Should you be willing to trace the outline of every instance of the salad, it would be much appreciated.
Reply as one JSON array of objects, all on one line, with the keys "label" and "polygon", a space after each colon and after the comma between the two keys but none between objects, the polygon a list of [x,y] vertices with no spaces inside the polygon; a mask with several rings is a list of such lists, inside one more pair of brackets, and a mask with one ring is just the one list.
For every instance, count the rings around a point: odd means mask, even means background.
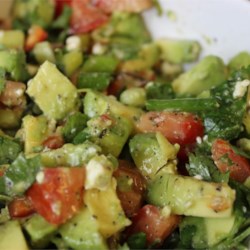
[{"label": "salad", "polygon": [[[55,249],[71,249],[75,250],[94,249],[248,249],[250,238],[250,90],[250,54],[244,51],[234,56],[226,66],[219,56],[211,55],[198,60],[202,48],[196,40],[179,40],[164,38],[153,41],[140,13],[150,8],[157,8],[160,14],[161,9],[157,1],[149,0],[134,1],[124,0],[15,0],[10,18],[1,23],[0,40],[0,250]],[[186,64],[196,62],[188,71],[184,70]]]}]

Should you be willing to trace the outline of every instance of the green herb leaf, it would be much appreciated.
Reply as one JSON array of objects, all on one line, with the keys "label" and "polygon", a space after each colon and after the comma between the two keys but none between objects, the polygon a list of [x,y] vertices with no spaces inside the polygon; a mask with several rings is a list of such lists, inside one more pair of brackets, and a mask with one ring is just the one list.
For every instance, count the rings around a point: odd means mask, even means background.
[{"label": "green herb leaf", "polygon": [[128,238],[127,242],[128,246],[132,249],[145,249],[146,247],[146,234],[142,232],[136,234],[134,234]]}]

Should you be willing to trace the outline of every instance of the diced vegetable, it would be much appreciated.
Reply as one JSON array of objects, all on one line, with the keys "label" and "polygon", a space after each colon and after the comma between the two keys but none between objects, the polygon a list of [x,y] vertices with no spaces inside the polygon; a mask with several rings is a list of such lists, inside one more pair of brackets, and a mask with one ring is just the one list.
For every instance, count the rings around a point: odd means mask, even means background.
[{"label": "diced vegetable", "polygon": [[87,124],[87,117],[86,115],[79,112],[77,112],[67,117],[67,118],[66,122],[62,130],[63,136],[66,142],[72,142],[75,136],[85,128]]},{"label": "diced vegetable", "polygon": [[72,0],[71,7],[72,5],[72,11],[73,11],[71,19],[71,29],[74,34],[78,34],[88,32],[93,30],[106,23],[108,19],[108,17],[100,10],[92,5],[91,5],[89,0]]},{"label": "diced vegetable", "polygon": [[7,48],[12,49],[23,49],[24,47],[24,41],[25,37],[23,32],[19,30],[12,30],[8,31],[0,30],[0,45],[1,45]]},{"label": "diced vegetable", "polygon": [[231,178],[242,183],[250,176],[250,164],[248,160],[242,156],[241,156],[234,152],[233,148],[232,147],[229,142],[226,141],[221,139],[217,139],[213,142],[212,147],[212,156],[215,163],[219,170],[224,173],[229,171],[230,175],[230,179]]},{"label": "diced vegetable", "polygon": [[119,165],[118,169],[115,170],[114,175],[117,181],[117,195],[121,202],[121,204],[126,215],[126,216],[130,217],[136,214],[141,207],[142,207],[143,201],[146,185],[145,179],[143,177],[139,172],[132,164],[128,162],[123,160],[124,161],[119,161]]},{"label": "diced vegetable", "polygon": [[124,213],[119,200],[116,194],[116,184],[114,181],[106,191],[102,191],[95,189],[91,189],[86,191],[84,196],[84,200],[91,213],[96,219],[98,226],[100,232],[105,239],[116,233],[122,230],[127,226],[130,225],[130,221],[126,217]]},{"label": "diced vegetable", "polygon": [[130,152],[133,159],[137,167],[144,177],[150,180],[154,179],[158,174],[166,173],[176,173],[176,158],[179,147],[171,144],[169,142],[161,133],[145,133],[141,134],[137,134],[129,141]]},{"label": "diced vegetable", "polygon": [[69,219],[78,211],[79,211],[83,203],[83,190],[85,179],[85,172],[84,168],[64,168],[46,168],[38,173],[36,177],[36,182],[31,186],[27,192],[27,196],[31,199],[33,205],[36,211],[41,215],[49,222],[53,224],[58,225],[65,223]]},{"label": "diced vegetable", "polygon": [[0,67],[4,68],[10,75],[10,77],[12,80],[19,81],[23,81],[27,80],[28,76],[28,73],[26,67],[26,57],[23,51],[19,50],[9,49],[11,50],[1,50],[0,53]]},{"label": "diced vegetable", "polygon": [[25,43],[25,49],[26,51],[30,51],[34,48],[36,44],[43,41],[47,39],[48,35],[47,33],[42,27],[38,26],[33,26],[29,29],[28,34],[28,36]]},{"label": "diced vegetable", "polygon": [[9,221],[4,224],[1,224],[0,227],[0,249],[6,250],[9,249],[14,249],[27,250],[29,249],[26,242],[24,235],[23,235],[21,227],[18,221]]},{"label": "diced vegetable", "polygon": [[121,116],[117,116],[105,114],[91,119],[87,123],[87,127],[85,130],[88,139],[96,144],[100,146],[105,154],[111,154],[116,157],[118,157],[122,150],[126,142],[132,131],[132,127],[131,122],[126,118]]},{"label": "diced vegetable", "polygon": [[108,248],[101,234],[99,233],[97,219],[93,216],[88,208],[84,207],[81,211],[69,221],[65,224],[59,229],[59,233],[62,237],[62,239],[66,244],[69,247],[76,250],[89,249],[93,249],[93,250],[97,249],[104,250],[108,249]]},{"label": "diced vegetable", "polygon": [[49,61],[50,62],[55,63],[55,57],[54,52],[50,43],[46,41],[44,42],[40,42],[35,45],[32,51],[36,59],[39,64],[43,64],[45,61]]},{"label": "diced vegetable", "polygon": [[162,59],[171,63],[177,64],[181,64],[182,63],[196,61],[199,55],[201,50],[201,46],[200,45],[197,41],[185,40],[162,39],[161,39],[156,41],[156,43],[159,47],[161,51],[161,57]]},{"label": "diced vegetable", "polygon": [[200,94],[203,90],[208,90],[223,83],[226,79],[226,70],[223,61],[219,57],[213,56],[207,56],[200,62],[189,71],[182,74],[173,81],[172,85],[175,92],[178,96],[185,95],[196,95]]},{"label": "diced vegetable", "polygon": [[101,148],[95,144],[87,141],[85,143],[77,145],[70,144],[66,144],[61,148],[53,150],[43,152],[40,154],[42,163],[45,166],[49,167],[66,166],[82,166],[82,165],[87,163],[90,159],[101,152]]},{"label": "diced vegetable", "polygon": [[56,231],[58,227],[57,226],[46,221],[43,217],[38,214],[35,214],[24,223],[24,228],[28,235],[30,236],[31,240],[31,244],[33,247],[40,248],[46,247],[51,239],[53,235]]},{"label": "diced vegetable", "polygon": [[20,152],[22,151],[22,148],[19,142],[10,138],[4,136],[0,134],[0,164],[8,164],[15,160]]},{"label": "diced vegetable", "polygon": [[28,154],[36,152],[36,148],[40,146],[41,148],[43,142],[49,134],[51,132],[49,128],[48,123],[49,123],[45,116],[40,116],[36,117],[32,116],[25,116],[23,119],[23,124],[24,142],[25,154]]},{"label": "diced vegetable", "polygon": [[246,66],[250,65],[250,53],[246,52],[248,51],[243,51],[236,55],[229,61],[228,66],[230,72],[232,72],[236,70],[238,70],[243,67],[248,67]]},{"label": "diced vegetable", "polygon": [[148,190],[148,203],[162,207],[166,206],[170,206],[172,212],[176,214],[182,215],[202,217],[221,218],[227,217],[231,215],[235,198],[235,191],[226,184],[222,183],[211,183],[195,179],[191,177],[187,177],[170,174],[165,174],[161,175],[158,175],[152,183],[150,183]]},{"label": "diced vegetable", "polygon": [[[129,236],[133,235],[137,233],[142,233],[142,232],[146,234],[146,240],[147,246],[152,246],[157,247],[161,246],[163,242],[171,233],[178,225],[180,221],[180,217],[176,215],[164,214],[164,209],[168,209],[166,208],[160,209],[155,206],[151,205],[146,205],[140,209],[138,213],[132,219],[132,225],[128,229],[127,233]],[[146,248],[143,245],[142,248]],[[131,237],[130,240],[131,243]]]},{"label": "diced vegetable", "polygon": [[69,80],[57,69],[55,65],[47,61],[40,67],[38,72],[34,78],[28,82],[28,88],[27,92],[30,97],[34,98],[35,102],[49,119],[55,119],[59,120],[64,118],[67,114],[77,108],[77,90]]},{"label": "diced vegetable", "polygon": [[6,171],[3,176],[0,177],[0,194],[5,194],[13,197],[15,196],[24,194],[28,188],[32,185],[35,180],[37,174],[40,170],[42,166],[41,165],[40,157],[39,156],[28,159],[26,159],[21,153],[12,163],[8,169]]}]

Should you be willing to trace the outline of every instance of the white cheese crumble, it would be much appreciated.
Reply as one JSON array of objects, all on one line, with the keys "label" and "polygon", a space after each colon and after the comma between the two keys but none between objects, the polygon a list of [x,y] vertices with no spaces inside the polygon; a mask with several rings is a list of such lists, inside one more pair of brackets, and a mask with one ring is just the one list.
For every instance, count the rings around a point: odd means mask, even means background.
[{"label": "white cheese crumble", "polygon": [[199,137],[196,137],[196,142],[199,144],[203,143],[202,142],[202,141],[201,137],[197,136]]},{"label": "white cheese crumble", "polygon": [[107,48],[103,45],[99,43],[96,43],[92,48],[92,53],[95,55],[101,55],[105,53],[106,49]]},{"label": "white cheese crumble", "polygon": [[200,175],[196,175],[192,177],[196,179],[199,180],[203,180],[202,176]]},{"label": "white cheese crumble", "polygon": [[161,212],[162,216],[167,217],[169,217],[171,213],[171,208],[169,206],[165,206],[163,207]]},{"label": "white cheese crumble", "polygon": [[100,156],[97,156],[90,160],[86,167],[86,180],[85,187],[88,191],[88,189],[96,188],[100,190],[106,190],[111,183],[113,169],[111,164],[104,155]]},{"label": "white cheese crumble", "polygon": [[82,45],[81,42],[81,40],[79,36],[71,36],[67,38],[66,41],[66,47],[67,51],[80,50]]},{"label": "white cheese crumble", "polygon": [[245,80],[236,82],[235,88],[233,94],[233,98],[240,98],[244,96],[247,90],[247,87],[250,85],[250,81],[246,79]]},{"label": "white cheese crumble", "polygon": [[36,180],[39,184],[43,183],[45,176],[43,171],[42,171],[38,172],[38,174],[36,176]]},{"label": "white cheese crumble", "polygon": [[56,202],[52,204],[51,208],[54,214],[58,215],[58,217],[61,213],[61,204],[62,206],[61,202]]}]

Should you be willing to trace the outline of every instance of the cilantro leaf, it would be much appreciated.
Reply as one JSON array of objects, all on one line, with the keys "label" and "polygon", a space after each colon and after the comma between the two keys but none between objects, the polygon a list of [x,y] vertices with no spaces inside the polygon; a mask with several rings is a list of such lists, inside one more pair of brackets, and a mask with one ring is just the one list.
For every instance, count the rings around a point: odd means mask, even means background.
[{"label": "cilantro leaf", "polygon": [[219,105],[217,109],[208,112],[204,112],[202,115],[204,122],[206,132],[210,137],[214,138],[219,137],[227,140],[231,140],[237,138],[242,131],[242,123],[243,117],[245,113],[247,105],[246,99],[246,93],[243,97],[235,98],[234,99],[233,95],[235,88],[236,83],[241,80],[250,79],[250,66],[234,73],[232,77],[227,81],[211,90],[211,97],[215,98],[215,99]]}]

